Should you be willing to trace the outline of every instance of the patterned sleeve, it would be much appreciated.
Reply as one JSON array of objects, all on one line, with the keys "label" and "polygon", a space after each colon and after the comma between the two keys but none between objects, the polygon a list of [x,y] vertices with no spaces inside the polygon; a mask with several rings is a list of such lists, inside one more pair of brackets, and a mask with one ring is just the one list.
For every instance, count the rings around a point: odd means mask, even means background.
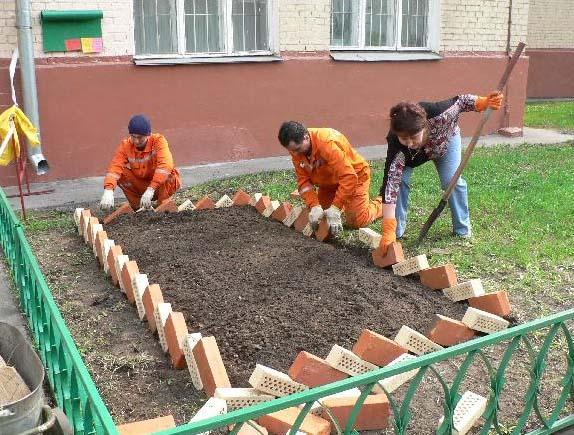
[{"label": "patterned sleeve", "polygon": [[466,112],[475,111],[475,104],[477,99],[477,95],[468,94],[464,94],[459,96],[456,103],[457,104],[459,108],[459,112]]},{"label": "patterned sleeve", "polygon": [[402,177],[405,165],[405,156],[403,151],[397,152],[389,163],[385,165],[385,169],[383,183],[380,190],[380,194],[385,204],[396,204],[400,187]]}]

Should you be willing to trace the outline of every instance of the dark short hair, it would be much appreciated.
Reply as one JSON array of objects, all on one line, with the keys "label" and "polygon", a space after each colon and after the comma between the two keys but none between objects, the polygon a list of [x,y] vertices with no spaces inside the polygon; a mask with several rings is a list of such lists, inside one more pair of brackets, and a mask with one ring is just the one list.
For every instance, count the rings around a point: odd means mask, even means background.
[{"label": "dark short hair", "polygon": [[401,102],[390,108],[390,115],[391,131],[396,134],[399,133],[406,133],[410,135],[416,134],[422,130],[427,124],[427,115],[425,110],[420,104],[409,102]]},{"label": "dark short hair", "polygon": [[304,139],[306,134],[308,134],[307,129],[302,123],[295,121],[286,121],[288,122],[283,122],[279,130],[278,137],[280,143],[285,147],[289,145],[291,141],[293,141],[298,144],[302,143]]}]

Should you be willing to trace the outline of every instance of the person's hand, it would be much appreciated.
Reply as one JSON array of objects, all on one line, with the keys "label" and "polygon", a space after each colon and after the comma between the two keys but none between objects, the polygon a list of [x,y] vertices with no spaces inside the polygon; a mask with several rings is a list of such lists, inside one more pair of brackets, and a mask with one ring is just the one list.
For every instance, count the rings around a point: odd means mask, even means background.
[{"label": "person's hand", "polygon": [[333,236],[337,236],[336,235],[343,230],[341,216],[341,209],[333,205],[326,210],[325,209],[324,215],[325,215],[330,232]]},{"label": "person's hand", "polygon": [[387,253],[389,247],[392,243],[396,242],[396,232],[397,222],[395,218],[383,218],[381,227],[382,229],[382,235],[381,239],[379,243],[379,251],[384,257]]},{"label": "person's hand", "polygon": [[113,190],[107,189],[105,189],[100,202],[100,209],[104,210],[108,210],[114,207],[114,194]]},{"label": "person's hand", "polygon": [[140,208],[147,209],[151,209],[152,207],[152,200],[155,193],[155,189],[148,187],[142,196],[140,202]]},{"label": "person's hand", "polygon": [[318,228],[320,219],[324,216],[324,212],[323,208],[319,205],[316,205],[311,208],[309,215],[309,221],[314,231]]},{"label": "person's hand", "polygon": [[477,97],[475,104],[475,109],[480,112],[481,112],[489,108],[496,110],[500,109],[504,96],[501,92],[497,91],[493,91],[486,96],[481,96]]}]

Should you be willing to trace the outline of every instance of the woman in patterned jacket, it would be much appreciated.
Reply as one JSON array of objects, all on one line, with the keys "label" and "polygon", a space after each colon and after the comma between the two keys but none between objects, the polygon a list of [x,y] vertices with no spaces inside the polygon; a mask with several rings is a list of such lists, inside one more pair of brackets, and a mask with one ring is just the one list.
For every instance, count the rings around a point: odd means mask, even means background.
[{"label": "woman in patterned jacket", "polygon": [[[382,235],[380,246],[383,256],[391,243],[402,237],[405,230],[410,187],[409,182],[414,168],[428,161],[432,160],[437,170],[442,189],[446,189],[461,161],[461,139],[458,118],[461,112],[476,111],[480,112],[490,108],[496,110],[501,107],[503,95],[496,90],[485,97],[470,95],[459,95],[447,100],[433,103],[423,102],[419,103],[401,102],[390,109],[391,128],[387,137],[388,148],[383,181],[380,191],[383,201]],[[464,179],[460,177],[448,201],[451,212],[454,234],[463,237],[470,237],[471,233],[467,194],[467,185]]]}]

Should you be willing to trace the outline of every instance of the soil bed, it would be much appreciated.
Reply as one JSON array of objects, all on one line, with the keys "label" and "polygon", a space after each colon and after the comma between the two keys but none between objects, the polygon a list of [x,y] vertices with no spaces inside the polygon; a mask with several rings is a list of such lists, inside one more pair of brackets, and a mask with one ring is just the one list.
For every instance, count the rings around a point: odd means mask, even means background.
[{"label": "soil bed", "polygon": [[334,343],[351,348],[364,327],[392,338],[403,324],[425,333],[430,328],[436,312],[459,320],[464,315],[466,304],[454,304],[439,292],[426,289],[415,278],[402,278],[372,265],[366,250],[349,250],[316,241],[261,216],[250,206],[233,208],[174,214],[141,213],[125,216],[106,227],[109,237],[121,245],[124,253],[136,260],[141,271],[161,287],[166,301],[171,303],[174,310],[183,312],[191,332],[199,332],[216,337],[233,386],[248,386],[248,379],[257,362],[285,372],[301,349],[325,358]]}]

